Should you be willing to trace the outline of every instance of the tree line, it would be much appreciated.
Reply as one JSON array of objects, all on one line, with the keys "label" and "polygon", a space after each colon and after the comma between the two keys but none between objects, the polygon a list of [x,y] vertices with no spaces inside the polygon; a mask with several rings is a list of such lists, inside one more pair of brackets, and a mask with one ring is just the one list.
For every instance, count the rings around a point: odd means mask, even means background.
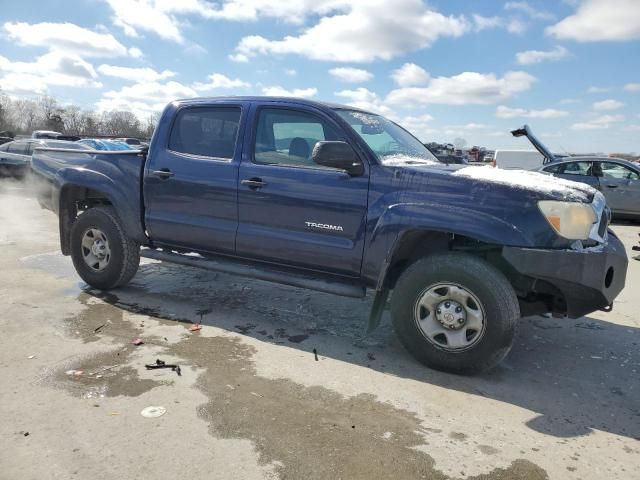
[{"label": "tree line", "polygon": [[8,132],[12,135],[30,135],[35,130],[51,130],[70,135],[76,135],[86,137],[101,136],[150,138],[159,118],[159,113],[150,115],[146,120],[142,121],[133,113],[129,111],[109,111],[99,112],[70,104],[61,105],[55,98],[47,95],[31,99],[25,98],[12,98],[0,92],[0,132]]}]

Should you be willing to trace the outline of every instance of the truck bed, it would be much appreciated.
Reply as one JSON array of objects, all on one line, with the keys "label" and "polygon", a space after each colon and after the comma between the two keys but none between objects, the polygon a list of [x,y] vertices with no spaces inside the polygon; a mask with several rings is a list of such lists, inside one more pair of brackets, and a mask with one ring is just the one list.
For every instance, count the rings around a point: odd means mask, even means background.
[{"label": "truck bed", "polygon": [[141,197],[141,184],[145,161],[145,157],[141,151],[108,151],[76,150],[53,148],[37,148],[32,155],[32,171],[37,190],[37,197],[41,206],[59,214],[60,198],[74,184],[77,177],[82,176],[82,184],[86,185],[90,176],[92,188],[107,194],[109,200],[121,214],[122,220],[130,234],[139,239],[144,238],[143,219],[143,207]]}]

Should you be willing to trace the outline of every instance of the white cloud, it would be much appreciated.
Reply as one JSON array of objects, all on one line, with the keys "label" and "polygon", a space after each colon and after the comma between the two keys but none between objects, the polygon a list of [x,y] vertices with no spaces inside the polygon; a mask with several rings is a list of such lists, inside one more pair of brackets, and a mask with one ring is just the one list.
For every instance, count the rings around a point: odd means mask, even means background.
[{"label": "white cloud", "polygon": [[316,24],[303,30],[299,36],[287,36],[279,40],[272,40],[256,35],[244,37],[236,47],[236,53],[249,57],[259,54],[298,54],[314,60],[345,62],[369,62],[377,59],[388,60],[396,56],[431,46],[441,37],[458,37],[471,29],[469,23],[464,17],[446,16],[426,7],[421,0],[397,0],[393,6],[393,14],[390,13],[389,3],[384,0],[331,2],[343,5],[343,10],[320,18]]},{"label": "white cloud", "polygon": [[239,53],[235,54],[229,54],[228,57],[231,61],[238,63],[248,63],[249,61],[249,57],[243,54]]},{"label": "white cloud", "polygon": [[555,19],[555,16],[551,13],[543,10],[539,10],[531,6],[528,2],[524,1],[510,1],[506,2],[504,6],[505,10],[522,12],[531,18],[537,20],[544,20],[549,21]]},{"label": "white cloud", "polygon": [[193,84],[193,88],[198,91],[207,91],[219,89],[239,89],[251,87],[251,84],[240,79],[232,79],[220,73],[213,73],[207,77],[208,81],[207,83],[197,82]]},{"label": "white cloud", "polygon": [[624,86],[624,90],[626,91],[633,92],[640,92],[640,83],[629,83]]},{"label": "white cloud", "polygon": [[594,94],[602,93],[606,93],[609,92],[610,89],[608,88],[592,86],[587,89],[587,93]]},{"label": "white cloud", "polygon": [[511,108],[503,105],[499,105],[496,110],[496,117],[505,119],[512,118],[556,118],[568,116],[570,112],[554,109],[530,110],[519,108]]},{"label": "white cloud", "polygon": [[557,46],[553,49],[548,51],[530,50],[516,53],[516,58],[518,64],[525,65],[536,64],[545,61],[557,61],[565,58],[569,56],[569,52],[564,46]]},{"label": "white cloud", "polygon": [[328,70],[332,76],[338,80],[345,82],[352,83],[358,83],[365,82],[373,78],[373,74],[367,70],[349,67],[339,67]]},{"label": "white cloud", "polygon": [[143,118],[150,113],[161,111],[169,102],[181,98],[195,97],[197,94],[195,90],[187,86],[175,81],[170,81],[165,83],[151,81],[137,83],[133,85],[123,87],[119,90],[113,90],[105,92],[102,97],[96,104],[98,111],[125,110],[132,111],[141,118]]},{"label": "white cloud", "polygon": [[522,21],[518,19],[511,19],[508,24],[507,27],[507,31],[511,33],[518,34],[523,34],[527,29],[527,24]]},{"label": "white cloud", "polygon": [[140,49],[136,47],[133,47],[128,49],[129,56],[138,59],[143,57],[143,53]]},{"label": "white cloud", "polygon": [[284,73],[289,76],[295,76],[297,75],[297,71],[294,69],[288,68],[284,70]]},{"label": "white cloud", "polygon": [[581,103],[581,100],[580,100],[573,98],[567,98],[559,101],[559,104],[562,105],[567,105]]},{"label": "white cloud", "polygon": [[36,58],[33,62],[13,62],[0,55],[0,71],[5,72],[0,79],[0,88],[5,91],[15,93],[33,93],[37,94],[46,93],[49,86],[84,87],[101,87],[102,85],[97,79],[98,75],[92,65],[77,55],[58,52],[50,52]]},{"label": "white cloud", "polygon": [[631,124],[624,127],[625,132],[626,131],[636,132],[640,132],[640,124]]},{"label": "white cloud", "polygon": [[153,81],[163,80],[175,76],[175,72],[167,70],[160,72],[148,67],[142,68],[137,68],[117,66],[105,64],[101,64],[97,69],[101,74],[113,77],[136,82]]},{"label": "white cloud", "polygon": [[308,15],[322,15],[346,9],[351,3],[357,0],[222,0],[215,2],[203,0],[104,0],[112,8],[114,24],[122,28],[125,35],[133,37],[140,37],[140,31],[153,33],[167,40],[184,43],[185,39],[182,30],[188,23],[188,18],[194,16],[202,18],[232,21],[254,21],[262,17],[276,18],[292,24],[302,24]]},{"label": "white cloud", "polygon": [[573,124],[570,128],[574,130],[584,130],[603,129],[607,129],[611,127],[615,123],[623,122],[625,119],[624,115],[619,114],[617,115],[604,115],[596,117],[586,122],[582,122]]},{"label": "white cloud", "polygon": [[71,54],[75,54],[90,57],[106,57],[129,56],[137,57],[141,53],[138,48],[129,50],[109,33],[100,33],[69,23],[55,23],[45,22],[34,24],[22,22],[7,22],[2,26],[9,39],[14,41],[21,45],[43,47],[53,51],[58,50]]},{"label": "white cloud", "polygon": [[317,88],[296,88],[289,90],[283,87],[279,86],[267,86],[262,89],[262,93],[267,96],[288,97],[309,98],[314,97],[317,93]]},{"label": "white cloud", "polygon": [[605,100],[593,103],[593,109],[597,111],[603,111],[616,110],[622,108],[625,103],[612,99]]},{"label": "white cloud", "polygon": [[397,123],[406,129],[420,139],[425,140],[430,138],[434,135],[439,133],[438,129],[429,126],[429,122],[433,120],[432,116],[428,114],[424,114],[416,116],[409,116],[399,119]]},{"label": "white cloud", "polygon": [[491,29],[500,27],[504,26],[504,20],[500,17],[495,16],[491,17],[487,17],[477,14],[473,14],[472,16],[474,24],[474,31],[481,31],[487,29]]},{"label": "white cloud", "polygon": [[578,6],[576,12],[546,29],[546,33],[560,39],[565,39],[583,42],[610,41],[626,41],[640,39],[640,2],[636,0],[583,0]]},{"label": "white cloud", "polygon": [[363,87],[352,90],[343,90],[335,93],[336,96],[346,99],[347,104],[357,108],[383,114],[389,114],[391,111],[389,107],[385,105],[375,92],[371,91]]},{"label": "white cloud", "polygon": [[391,76],[396,83],[401,87],[422,86],[428,84],[430,77],[429,73],[421,67],[413,63],[405,63],[402,67],[392,72]]},{"label": "white cloud", "polygon": [[409,107],[418,104],[447,104],[451,105],[490,104],[510,98],[518,93],[529,89],[536,80],[532,75],[521,71],[514,72],[508,72],[501,78],[492,73],[486,74],[474,72],[464,72],[451,77],[440,77],[432,78],[426,87],[409,87],[392,90],[387,97],[387,103]]}]

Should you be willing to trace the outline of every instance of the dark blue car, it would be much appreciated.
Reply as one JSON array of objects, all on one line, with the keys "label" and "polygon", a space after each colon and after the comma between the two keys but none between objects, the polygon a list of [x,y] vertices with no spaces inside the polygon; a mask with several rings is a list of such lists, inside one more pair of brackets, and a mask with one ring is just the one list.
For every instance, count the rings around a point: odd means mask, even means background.
[{"label": "dark blue car", "polygon": [[609,215],[603,195],[589,186],[536,173],[442,164],[410,133],[384,117],[351,107],[289,98],[233,97],[174,101],[165,108],[148,150],[125,152],[75,152],[62,149],[36,149],[32,169],[43,184],[39,201],[59,215],[62,254],[70,255],[81,278],[98,289],[122,287],[136,274],[140,256],[354,297],[374,292],[369,331],[378,325],[389,295],[393,323],[402,342],[415,357],[431,367],[458,372],[475,372],[495,366],[509,351],[520,316],[550,312],[575,318],[598,309],[608,309],[624,285],[628,260],[621,243],[608,228]]}]

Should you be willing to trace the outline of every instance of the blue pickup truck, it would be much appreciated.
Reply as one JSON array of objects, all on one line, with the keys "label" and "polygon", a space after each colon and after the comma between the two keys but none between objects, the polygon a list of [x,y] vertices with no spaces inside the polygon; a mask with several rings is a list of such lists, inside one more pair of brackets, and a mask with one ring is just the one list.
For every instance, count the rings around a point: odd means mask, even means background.
[{"label": "blue pickup truck", "polygon": [[603,195],[586,185],[529,172],[441,164],[412,134],[382,116],[346,106],[288,98],[232,97],[172,101],[165,109],[147,150],[115,152],[37,148],[32,159],[33,175],[43,184],[38,198],[42,206],[58,213],[62,254],[71,256],[79,276],[92,287],[109,289],[125,285],[137,272],[140,256],[256,278],[351,297],[364,297],[368,288],[374,293],[368,329],[378,326],[388,298],[394,327],[403,344],[418,360],[437,369],[470,374],[494,366],[509,352],[520,317],[548,313],[575,318],[599,309],[608,310],[625,283],[627,256],[619,239],[608,228],[610,217]]}]

